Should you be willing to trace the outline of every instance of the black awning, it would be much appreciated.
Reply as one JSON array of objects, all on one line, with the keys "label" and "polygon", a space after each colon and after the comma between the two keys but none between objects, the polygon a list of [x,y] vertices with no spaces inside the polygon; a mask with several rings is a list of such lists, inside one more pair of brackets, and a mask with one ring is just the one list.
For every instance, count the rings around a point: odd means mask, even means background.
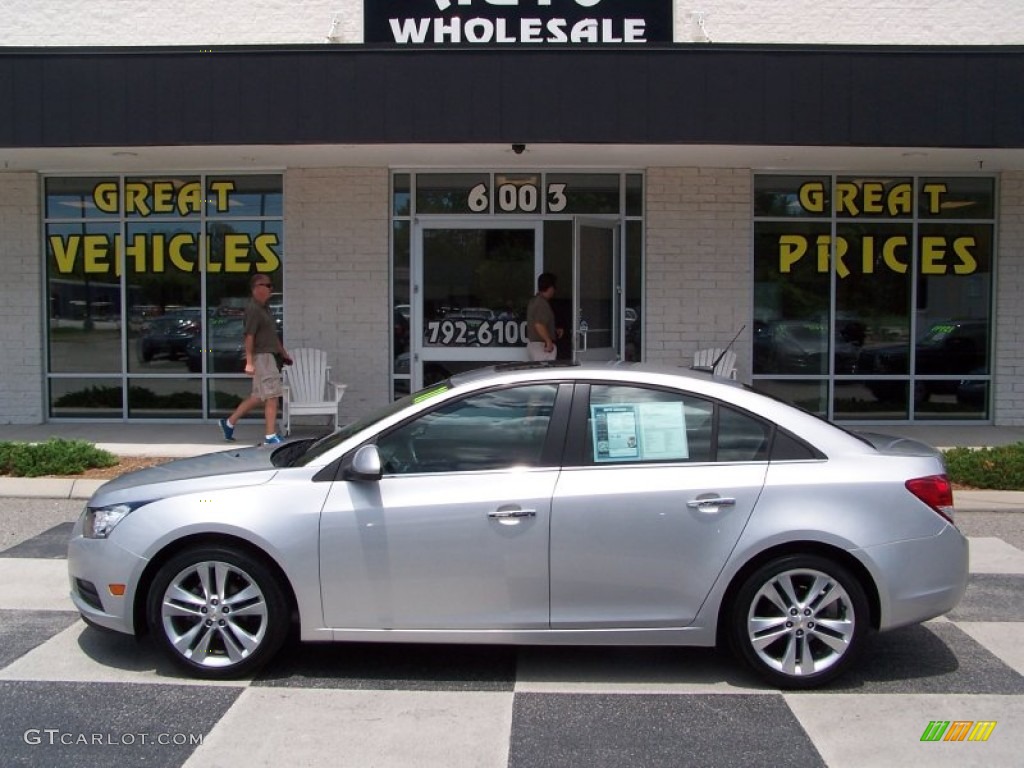
[{"label": "black awning", "polygon": [[675,45],[652,49],[415,51],[344,46],[307,46],[291,48],[155,49],[0,49],[0,147],[18,147],[292,144],[501,143],[703,144],[987,148],[1024,148],[1024,47],[961,48],[796,47]]}]

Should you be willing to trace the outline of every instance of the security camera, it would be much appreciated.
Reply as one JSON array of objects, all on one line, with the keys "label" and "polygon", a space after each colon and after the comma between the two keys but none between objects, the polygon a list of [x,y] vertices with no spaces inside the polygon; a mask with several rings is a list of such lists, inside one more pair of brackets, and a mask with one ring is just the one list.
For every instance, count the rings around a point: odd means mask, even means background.
[{"label": "security camera", "polygon": [[524,153],[526,149],[526,145],[522,143],[512,143],[512,149],[516,155],[520,155]]}]

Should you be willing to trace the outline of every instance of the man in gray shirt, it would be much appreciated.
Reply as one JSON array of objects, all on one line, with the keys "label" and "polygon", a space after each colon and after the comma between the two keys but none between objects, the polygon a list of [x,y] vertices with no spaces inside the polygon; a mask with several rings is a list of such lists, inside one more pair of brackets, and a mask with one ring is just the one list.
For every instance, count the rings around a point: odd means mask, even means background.
[{"label": "man in gray shirt", "polygon": [[264,274],[254,274],[250,280],[252,298],[245,311],[244,327],[245,373],[253,377],[252,393],[246,400],[242,401],[228,418],[220,420],[219,424],[226,440],[234,442],[234,429],[239,419],[260,403],[264,403],[265,423],[265,445],[281,444],[282,440],[276,433],[276,420],[278,409],[278,400],[282,394],[282,381],[275,357],[275,353],[281,356],[285,364],[291,364],[291,359],[277,334],[275,319],[266,305],[274,289],[270,278]]}]

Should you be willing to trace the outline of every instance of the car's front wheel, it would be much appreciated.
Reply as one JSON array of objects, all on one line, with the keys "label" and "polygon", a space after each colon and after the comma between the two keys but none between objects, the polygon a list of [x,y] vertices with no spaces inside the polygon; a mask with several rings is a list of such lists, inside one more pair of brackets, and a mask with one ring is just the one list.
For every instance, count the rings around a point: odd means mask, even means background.
[{"label": "car's front wheel", "polygon": [[229,547],[202,547],[187,550],[171,558],[157,573],[148,595],[148,624],[163,649],[175,663],[195,676],[207,678],[237,678],[251,673],[267,662],[279,649],[288,635],[289,614],[288,605],[276,576],[264,563],[242,551]]},{"label": "car's front wheel", "polygon": [[859,651],[868,629],[869,619],[868,602],[861,584],[846,568],[825,558],[813,555],[792,555],[773,560],[760,567],[747,578],[738,591],[731,610],[730,638],[737,655],[751,668],[774,685],[785,688],[812,688],[833,679],[847,669]]}]

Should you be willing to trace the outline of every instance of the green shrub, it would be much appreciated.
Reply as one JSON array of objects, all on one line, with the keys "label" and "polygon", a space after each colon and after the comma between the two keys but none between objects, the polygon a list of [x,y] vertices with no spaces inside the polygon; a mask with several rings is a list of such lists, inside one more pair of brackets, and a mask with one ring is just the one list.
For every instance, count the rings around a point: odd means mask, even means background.
[{"label": "green shrub", "polygon": [[114,454],[97,448],[87,441],[53,438],[41,443],[0,442],[0,475],[8,475],[21,477],[36,477],[46,475],[56,475],[79,474],[90,468],[109,467],[118,464],[119,460]]},{"label": "green shrub", "polygon": [[952,482],[976,488],[999,490],[1024,490],[1024,441],[1010,445],[978,449],[962,447],[953,448],[944,452],[949,477]]}]

